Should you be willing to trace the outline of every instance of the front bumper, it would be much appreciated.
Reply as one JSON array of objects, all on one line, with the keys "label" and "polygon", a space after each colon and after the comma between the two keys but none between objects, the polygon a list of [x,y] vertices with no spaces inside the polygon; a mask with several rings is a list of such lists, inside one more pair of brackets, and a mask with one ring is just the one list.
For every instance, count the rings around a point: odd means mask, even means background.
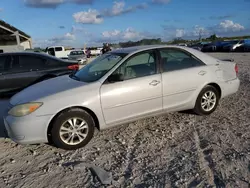
[{"label": "front bumper", "polygon": [[30,115],[22,117],[15,117],[8,115],[8,116],[3,117],[4,121],[5,128],[9,137],[15,142],[19,144],[31,144],[46,143],[48,142],[47,135],[47,130],[49,123],[51,119],[51,115],[41,116],[34,116]]}]

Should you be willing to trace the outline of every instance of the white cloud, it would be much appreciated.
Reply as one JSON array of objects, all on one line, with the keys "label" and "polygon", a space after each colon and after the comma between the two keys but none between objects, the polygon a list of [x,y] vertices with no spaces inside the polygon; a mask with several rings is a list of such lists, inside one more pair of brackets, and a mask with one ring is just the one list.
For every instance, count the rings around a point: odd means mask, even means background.
[{"label": "white cloud", "polygon": [[229,20],[224,20],[226,21],[222,21],[218,26],[218,30],[221,32],[232,32],[241,31],[245,29],[244,26],[243,26],[238,23],[234,23],[233,21]]},{"label": "white cloud", "polygon": [[147,3],[143,3],[135,5],[136,6],[125,7],[125,2],[121,1],[114,1],[113,5],[111,9],[105,9],[101,11],[101,15],[99,16],[104,17],[109,17],[116,16],[128,13],[133,12],[139,9],[146,9],[147,7]]},{"label": "white cloud", "polygon": [[62,36],[57,37],[53,37],[49,39],[41,40],[35,40],[34,44],[37,45],[44,47],[55,45],[68,45],[73,44],[73,43],[76,39],[75,35],[71,33],[67,33]]},{"label": "white cloud", "polygon": [[64,40],[75,40],[75,35],[71,33],[67,33],[61,38]]},{"label": "white cloud", "polygon": [[87,32],[86,28],[81,27],[77,26],[75,26],[73,25],[71,29],[71,33],[75,33],[79,32],[83,33]]},{"label": "white cloud", "polygon": [[99,24],[103,22],[103,18],[99,17],[99,13],[98,11],[93,9],[89,9],[88,11],[78,12],[74,14],[73,13],[73,17],[75,21],[75,22],[79,23],[88,24]]},{"label": "white cloud", "polygon": [[161,4],[167,4],[172,0],[152,0],[152,3]]},{"label": "white cloud", "polygon": [[94,0],[23,0],[25,4],[25,5],[36,8],[55,8],[60,5],[66,3],[84,4],[92,4]]},{"label": "white cloud", "polygon": [[127,28],[123,33],[123,38],[129,40],[137,39],[141,37],[142,37],[144,36],[140,33],[136,31],[132,28]]},{"label": "white cloud", "polygon": [[115,1],[112,9],[112,14],[115,15],[121,14],[123,12],[125,4],[124,2],[119,2]]},{"label": "white cloud", "polygon": [[28,6],[38,8],[54,8],[61,4],[65,2],[64,0],[24,0],[24,3]]},{"label": "white cloud", "polygon": [[137,31],[136,31],[132,28],[127,28],[126,30],[122,31],[119,30],[107,31],[102,32],[102,36],[104,39],[108,39],[116,41],[132,40],[139,39],[141,37],[143,37],[143,34]]},{"label": "white cloud", "polygon": [[173,26],[163,26],[164,29],[166,34],[165,38],[169,38],[168,39],[176,37],[180,37],[188,39],[196,39],[200,37],[200,34],[202,38],[207,37],[208,37],[214,33],[221,36],[230,36],[246,34],[249,30],[247,29],[242,25],[238,23],[236,23],[230,20],[226,20],[212,26],[206,27],[205,27],[197,25],[191,28],[177,28]]},{"label": "white cloud", "polygon": [[183,29],[176,29],[176,33],[175,36],[179,38],[183,37],[186,33],[187,32]]},{"label": "white cloud", "polygon": [[199,37],[199,36],[203,37],[206,36],[211,35],[212,32],[207,29],[204,27],[197,25],[195,25],[192,32],[189,34],[192,36]]},{"label": "white cloud", "polygon": [[106,31],[102,32],[102,36],[106,38],[115,37],[119,36],[121,33],[121,31],[117,30],[113,30],[115,31]]},{"label": "white cloud", "polygon": [[5,9],[2,8],[0,8],[0,12],[1,12]]}]

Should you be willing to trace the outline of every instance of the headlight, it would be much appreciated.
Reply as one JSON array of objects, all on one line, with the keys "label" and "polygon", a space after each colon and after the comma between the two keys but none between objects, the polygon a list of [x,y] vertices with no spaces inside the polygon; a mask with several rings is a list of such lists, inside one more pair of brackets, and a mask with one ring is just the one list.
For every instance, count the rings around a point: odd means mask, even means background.
[{"label": "headlight", "polygon": [[10,115],[18,117],[24,116],[29,114],[35,111],[41,106],[42,106],[43,103],[37,102],[33,102],[35,103],[28,103],[17,105],[10,109],[8,113]]}]

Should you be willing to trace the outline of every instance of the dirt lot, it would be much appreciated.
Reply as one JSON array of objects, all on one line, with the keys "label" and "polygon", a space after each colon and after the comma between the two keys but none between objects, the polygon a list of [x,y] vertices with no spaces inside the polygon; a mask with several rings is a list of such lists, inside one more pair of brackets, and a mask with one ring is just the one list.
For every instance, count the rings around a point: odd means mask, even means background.
[{"label": "dirt lot", "polygon": [[[8,139],[4,138],[2,120],[0,124],[0,167],[0,187],[37,187],[102,187],[99,182],[92,176],[87,164],[97,165],[112,173],[113,177],[113,187],[220,187],[245,188],[250,187],[250,53],[246,54],[241,53],[229,54],[210,54],[222,58],[234,58],[239,65],[239,76],[241,80],[239,93],[222,100],[216,112],[210,116],[201,118],[191,114],[183,113],[172,113],[157,117],[150,118],[101,132],[96,131],[95,138],[86,147],[76,151],[63,151],[47,145],[24,146],[18,145]],[[7,101],[0,101],[1,114]]]}]

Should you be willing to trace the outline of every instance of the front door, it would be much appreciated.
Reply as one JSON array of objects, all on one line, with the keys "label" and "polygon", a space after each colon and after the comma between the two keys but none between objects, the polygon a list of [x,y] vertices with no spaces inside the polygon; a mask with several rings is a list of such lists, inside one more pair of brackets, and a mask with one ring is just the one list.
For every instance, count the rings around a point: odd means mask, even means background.
[{"label": "front door", "polygon": [[160,50],[161,59],[162,67],[162,72],[163,94],[163,109],[168,110],[185,109],[190,103],[197,92],[203,85],[211,76],[209,73],[209,67],[199,60],[185,51],[178,49],[174,49],[166,48]]},{"label": "front door", "polygon": [[153,113],[162,111],[162,88],[161,75],[158,70],[158,66],[157,59],[155,51],[151,50],[134,55],[124,62],[113,74],[117,74],[118,73],[124,75],[124,80],[122,81],[111,83],[106,82],[102,85],[100,93],[101,95],[101,103],[104,116],[106,124],[110,124],[122,122],[130,120]]}]

